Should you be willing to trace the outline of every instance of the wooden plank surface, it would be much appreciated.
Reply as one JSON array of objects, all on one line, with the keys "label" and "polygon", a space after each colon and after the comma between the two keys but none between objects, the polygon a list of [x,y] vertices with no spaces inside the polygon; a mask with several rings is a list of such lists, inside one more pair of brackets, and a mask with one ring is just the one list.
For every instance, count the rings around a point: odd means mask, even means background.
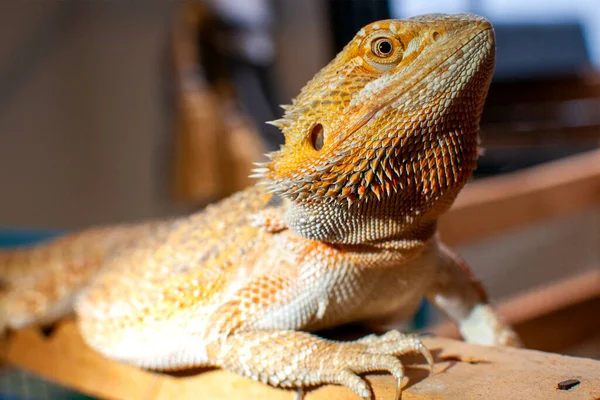
[{"label": "wooden plank surface", "polygon": [[[422,364],[410,364],[406,370],[410,379],[406,384],[404,400],[449,399],[600,399],[600,362],[592,360],[519,349],[477,346],[442,338],[423,338],[434,355],[436,362],[434,375],[428,377]],[[51,380],[101,398],[136,400],[141,399],[283,399],[293,400],[295,392],[275,389],[221,370],[201,371],[184,376],[155,373],[107,360],[84,345],[72,321],[68,321],[61,324],[49,339],[32,328],[13,333],[8,341],[7,361]],[[375,391],[377,400],[394,398],[394,380],[388,375],[368,375],[367,378]],[[327,386],[308,392],[306,400],[329,399],[357,399],[349,390],[335,386]],[[558,383],[568,379],[577,379],[582,383],[567,391],[555,389]],[[407,363],[422,363],[421,358],[404,358]]]}]

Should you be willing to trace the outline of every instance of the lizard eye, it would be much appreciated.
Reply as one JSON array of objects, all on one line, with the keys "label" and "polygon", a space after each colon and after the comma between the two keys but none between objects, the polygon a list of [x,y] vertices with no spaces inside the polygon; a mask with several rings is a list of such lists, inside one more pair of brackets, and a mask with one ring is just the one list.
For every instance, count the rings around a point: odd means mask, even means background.
[{"label": "lizard eye", "polygon": [[381,58],[385,58],[389,57],[393,54],[394,48],[393,44],[390,39],[384,38],[378,38],[373,41],[371,48],[372,52],[377,56]]},{"label": "lizard eye", "polygon": [[365,52],[364,57],[368,64],[382,72],[388,71],[395,67],[402,61],[403,51],[403,47],[401,42],[398,37],[387,31],[378,31],[380,32],[375,32],[369,37],[367,37],[363,48]]},{"label": "lizard eye", "polygon": [[310,134],[310,141],[313,148],[318,151],[321,150],[324,145],[324,129],[322,124],[318,123],[312,127]]}]

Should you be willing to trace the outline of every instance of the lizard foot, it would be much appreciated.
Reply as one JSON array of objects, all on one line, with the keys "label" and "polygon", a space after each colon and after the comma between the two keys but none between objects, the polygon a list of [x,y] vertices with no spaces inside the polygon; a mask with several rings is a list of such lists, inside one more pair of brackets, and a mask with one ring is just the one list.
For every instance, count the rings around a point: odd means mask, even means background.
[{"label": "lizard foot", "polygon": [[326,340],[305,332],[297,331],[263,332],[255,331],[231,335],[220,349],[221,356],[217,364],[228,370],[281,388],[300,389],[297,398],[302,398],[303,389],[320,385],[335,384],[346,387],[365,400],[373,400],[373,392],[362,375],[373,371],[387,371],[396,379],[396,399],[400,399],[402,394],[402,382],[405,375],[404,367],[398,356],[410,353],[420,353],[426,360],[431,371],[433,367],[433,358],[417,336],[392,331],[380,336],[370,335],[355,341],[345,342]]},{"label": "lizard foot", "polygon": [[415,353],[420,353],[427,361],[430,373],[433,371],[434,360],[431,354],[418,337],[402,333],[396,330],[392,330],[380,336],[374,335],[369,335],[352,343],[365,346],[357,352],[353,351],[343,352],[341,356],[349,359],[349,366],[342,371],[338,383],[351,389],[364,399],[372,399],[372,393],[370,389],[366,389],[366,382],[356,374],[359,374],[379,370],[389,371],[396,379],[396,399],[402,399],[402,382],[405,374],[403,365],[397,357],[404,354]]}]

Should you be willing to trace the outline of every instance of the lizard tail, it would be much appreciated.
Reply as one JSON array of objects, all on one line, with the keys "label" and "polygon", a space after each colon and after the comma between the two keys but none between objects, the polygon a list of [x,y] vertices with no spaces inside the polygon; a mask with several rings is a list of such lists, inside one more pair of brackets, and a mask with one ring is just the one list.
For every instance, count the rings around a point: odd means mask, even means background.
[{"label": "lizard tail", "polygon": [[68,235],[31,247],[0,251],[0,337],[6,328],[16,329],[30,325],[47,325],[72,312],[74,300],[115,253],[133,245],[145,237],[151,235],[157,223],[145,223],[134,225],[123,225],[111,227],[90,229]]}]

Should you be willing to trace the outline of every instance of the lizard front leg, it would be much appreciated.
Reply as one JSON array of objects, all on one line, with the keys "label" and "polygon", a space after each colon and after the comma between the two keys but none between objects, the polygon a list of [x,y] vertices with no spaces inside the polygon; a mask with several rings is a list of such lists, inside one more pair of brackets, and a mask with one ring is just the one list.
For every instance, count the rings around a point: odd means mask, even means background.
[{"label": "lizard front leg", "polygon": [[[292,276],[287,277],[274,273],[268,277],[264,276],[251,282],[217,312],[219,321],[213,326],[216,339],[208,343],[207,350],[212,364],[236,373],[277,387],[302,389],[327,384],[336,384],[345,386],[364,399],[372,399],[372,391],[360,375],[373,371],[387,371],[395,377],[397,384],[397,398],[401,396],[401,386],[405,369],[397,356],[408,353],[420,353],[425,357],[431,369],[433,364],[433,357],[417,337],[392,331],[380,336],[371,335],[352,342],[327,340],[310,333],[299,331],[306,322],[319,318],[320,310],[319,294],[302,284],[302,280]],[[286,306],[294,302],[294,313],[290,313]],[[257,302],[270,306],[254,307]],[[261,293],[259,300],[257,293]]]},{"label": "lizard front leg", "polygon": [[449,248],[440,242],[438,246],[438,260],[435,279],[433,284],[427,292],[427,298],[453,320],[458,324],[460,332],[466,341],[482,344],[520,346],[520,340],[516,334],[502,319],[488,303],[486,294],[484,289],[471,270],[466,262]]}]

